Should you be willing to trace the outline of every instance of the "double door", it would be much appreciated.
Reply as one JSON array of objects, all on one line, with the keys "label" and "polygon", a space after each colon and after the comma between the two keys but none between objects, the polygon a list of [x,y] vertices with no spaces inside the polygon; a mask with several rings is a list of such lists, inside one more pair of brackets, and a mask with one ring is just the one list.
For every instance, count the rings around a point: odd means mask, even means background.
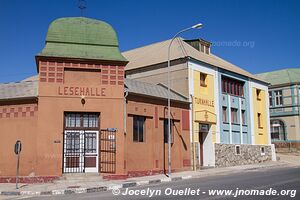
[{"label": "double door", "polygon": [[64,130],[64,147],[63,164],[64,162],[63,171],[65,173],[79,173],[94,172],[98,172],[99,160],[99,131],[89,130]]}]

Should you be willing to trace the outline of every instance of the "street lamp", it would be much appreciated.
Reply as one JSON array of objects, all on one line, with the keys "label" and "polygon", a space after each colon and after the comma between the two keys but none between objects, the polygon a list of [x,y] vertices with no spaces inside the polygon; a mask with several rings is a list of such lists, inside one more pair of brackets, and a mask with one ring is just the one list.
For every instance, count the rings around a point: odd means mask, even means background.
[{"label": "street lamp", "polygon": [[175,34],[170,42],[168,49],[168,176],[172,175],[171,174],[171,122],[170,117],[171,119],[170,102],[170,50],[172,43],[177,36],[182,33],[191,29],[199,29],[203,26],[200,22],[199,24],[194,25],[188,28],[182,30]]}]

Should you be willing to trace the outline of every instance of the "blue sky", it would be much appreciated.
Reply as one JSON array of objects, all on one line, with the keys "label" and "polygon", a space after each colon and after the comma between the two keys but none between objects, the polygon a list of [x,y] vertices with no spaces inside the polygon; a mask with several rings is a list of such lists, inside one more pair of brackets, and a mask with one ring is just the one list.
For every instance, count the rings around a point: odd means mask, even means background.
[{"label": "blue sky", "polygon": [[[212,52],[217,55],[251,72],[256,73],[291,67],[300,67],[299,53],[300,49],[300,11],[300,1],[292,0],[254,0],[250,1],[240,0],[205,0],[183,1],[171,0],[167,1],[159,0],[106,0],[86,0],[87,6],[84,16],[105,21],[112,25],[117,32],[121,50],[124,51],[170,38],[178,31],[199,22],[203,23],[204,27],[199,30],[193,30],[182,35],[185,38],[203,38],[213,42]],[[18,81],[36,73],[35,55],[40,52],[43,47],[48,27],[51,22],[57,18],[72,16],[80,16],[80,11],[77,6],[77,0],[0,0],[1,9],[0,16],[0,82]]]}]

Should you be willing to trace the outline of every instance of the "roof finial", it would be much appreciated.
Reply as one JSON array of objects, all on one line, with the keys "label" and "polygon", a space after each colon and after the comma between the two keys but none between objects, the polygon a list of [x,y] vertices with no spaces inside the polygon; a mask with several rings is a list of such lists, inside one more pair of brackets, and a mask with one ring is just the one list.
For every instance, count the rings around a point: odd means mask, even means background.
[{"label": "roof finial", "polygon": [[78,0],[78,8],[79,8],[81,12],[81,16],[83,16],[83,12],[85,8],[86,10],[87,5],[86,7],[86,1],[84,0]]}]

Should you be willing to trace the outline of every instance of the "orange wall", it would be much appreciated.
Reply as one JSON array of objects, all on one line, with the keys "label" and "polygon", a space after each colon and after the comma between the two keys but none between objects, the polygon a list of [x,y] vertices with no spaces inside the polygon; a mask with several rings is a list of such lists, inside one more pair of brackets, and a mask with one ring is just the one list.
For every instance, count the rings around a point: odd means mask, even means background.
[{"label": "orange wall", "polygon": [[[113,128],[117,128],[118,132],[116,138],[117,143],[116,174],[124,174],[124,129],[123,120],[118,120],[123,118],[124,103],[123,99],[124,91],[124,66],[113,66],[78,63],[40,62],[39,61],[40,73],[45,72],[44,76],[40,76],[39,91],[39,116],[37,126],[37,147],[39,150],[37,154],[37,158],[39,162],[37,166],[37,174],[43,176],[55,175],[59,176],[62,174],[63,138],[63,132],[64,126],[63,122],[64,112],[100,112],[100,129]],[[86,101],[84,105],[80,102],[83,95]],[[80,93],[84,89],[88,89],[89,92]],[[49,76],[51,72],[53,76]]]},{"label": "orange wall", "polygon": [[[127,118],[126,151],[125,156],[128,172],[135,171],[146,171],[167,169],[168,164],[168,145],[164,143],[163,120],[167,118],[167,110],[164,111],[165,106],[160,102],[142,99],[143,98],[129,96],[129,100],[127,104]],[[184,161],[186,163],[190,161],[190,139],[188,130],[182,130],[182,111],[188,110],[188,108],[176,106],[177,107],[172,107],[171,113],[175,121],[174,142],[171,149],[172,161],[172,170],[181,170],[185,168],[189,168],[189,163],[184,166]],[[133,115],[145,116],[146,117],[144,134],[145,140],[144,142],[133,142]],[[155,115],[155,109],[157,109],[157,115]],[[155,125],[157,119],[157,129]]]},{"label": "orange wall", "polygon": [[0,105],[0,176],[16,176],[16,167],[17,157],[14,152],[14,146],[16,141],[19,140],[22,142],[22,149],[20,157],[20,175],[25,176],[34,175],[36,171],[36,136],[37,114],[37,103],[32,103],[9,105]]},{"label": "orange wall", "polygon": [[[127,104],[127,134],[124,134],[124,67],[91,64],[39,61],[39,97],[32,103],[8,105],[0,105],[0,176],[14,176],[16,169],[16,157],[13,151],[16,140],[21,139],[23,146],[21,155],[20,176],[62,176],[64,112],[100,112],[100,129],[117,128],[116,140],[117,144],[116,161],[116,174],[121,175],[131,171],[162,170],[167,161],[167,144],[163,144],[163,119],[166,118],[167,112],[164,108],[167,101],[157,100],[137,96],[133,98],[129,95],[130,99]],[[188,112],[189,104],[172,103],[172,115],[175,120],[176,131],[172,148],[172,169],[180,170],[189,167],[190,160],[189,133],[188,128],[182,129],[182,112]],[[132,137],[133,120],[132,115],[142,115],[147,117],[146,124],[146,139],[144,143],[134,143]],[[81,98],[85,98],[85,104],[81,103]],[[90,91],[82,94],[81,90]]]}]

